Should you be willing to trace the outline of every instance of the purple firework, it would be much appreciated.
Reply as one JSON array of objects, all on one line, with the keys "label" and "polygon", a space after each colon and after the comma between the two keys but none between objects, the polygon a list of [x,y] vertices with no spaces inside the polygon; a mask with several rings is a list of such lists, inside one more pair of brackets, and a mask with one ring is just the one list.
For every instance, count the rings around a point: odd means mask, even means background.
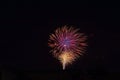
[{"label": "purple firework", "polygon": [[[74,54],[74,58],[73,60],[80,55],[82,55],[82,53],[84,53],[86,45],[87,47],[86,40],[86,36],[82,33],[77,32],[80,30],[78,29],[76,29],[72,27],[63,26],[63,27],[56,29],[54,33],[50,35],[50,38],[48,43],[49,45],[52,49],[51,52],[52,50],[53,55],[57,58],[59,58],[59,56],[62,60],[63,56],[65,57],[66,55],[68,58],[68,53],[71,54],[72,54],[72,57]],[[62,55],[62,58],[60,56]],[[65,54],[64,56],[63,53]],[[70,54],[69,56],[70,58]],[[68,59],[70,59],[69,57]]]}]

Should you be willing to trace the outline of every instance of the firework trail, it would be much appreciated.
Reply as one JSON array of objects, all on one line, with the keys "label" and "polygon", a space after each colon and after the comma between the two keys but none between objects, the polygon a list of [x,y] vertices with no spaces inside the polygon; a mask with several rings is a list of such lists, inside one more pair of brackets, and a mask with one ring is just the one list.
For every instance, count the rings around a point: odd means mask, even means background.
[{"label": "firework trail", "polygon": [[52,49],[51,52],[53,53],[54,57],[58,59],[62,63],[63,69],[64,70],[66,66],[66,65],[71,64],[72,64],[73,60],[74,61],[81,55],[85,52],[85,49],[87,45],[86,42],[86,36],[82,33],[77,32],[80,30],[78,29],[76,29],[72,27],[64,26],[60,28],[57,28],[53,34],[51,34],[49,39],[48,44]]}]

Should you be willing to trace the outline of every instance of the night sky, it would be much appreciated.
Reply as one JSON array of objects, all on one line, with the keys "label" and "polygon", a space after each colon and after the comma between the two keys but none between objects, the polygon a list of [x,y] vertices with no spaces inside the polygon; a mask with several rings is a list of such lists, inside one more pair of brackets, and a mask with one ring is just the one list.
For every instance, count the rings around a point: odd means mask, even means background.
[{"label": "night sky", "polygon": [[[22,3],[22,7],[18,7],[21,5],[17,4],[18,2],[15,4],[11,2],[10,4],[9,2],[7,7],[1,8],[2,13],[0,17],[0,65],[1,69],[5,69],[19,75],[19,71],[21,75],[25,74],[29,77],[34,76],[35,80],[48,80],[47,77],[51,80],[77,80],[81,79],[82,80],[98,80],[111,79],[112,74],[114,76],[115,74],[120,75],[119,56],[119,44],[120,38],[119,33],[120,35],[119,28],[119,9],[117,8],[89,8],[88,4],[83,4],[83,7],[82,7],[78,5],[65,5],[64,6],[60,5],[37,5],[40,3],[35,4],[31,2],[27,4],[26,2]],[[85,33],[88,37],[88,46],[86,50],[86,53],[82,56],[72,65],[68,66],[64,72],[62,69],[62,67],[58,60],[57,60],[49,53],[50,49],[48,45],[49,34],[52,33],[55,29],[65,25],[75,26],[76,28],[80,28],[80,31]],[[40,78],[36,78],[36,77],[36,76]]]}]

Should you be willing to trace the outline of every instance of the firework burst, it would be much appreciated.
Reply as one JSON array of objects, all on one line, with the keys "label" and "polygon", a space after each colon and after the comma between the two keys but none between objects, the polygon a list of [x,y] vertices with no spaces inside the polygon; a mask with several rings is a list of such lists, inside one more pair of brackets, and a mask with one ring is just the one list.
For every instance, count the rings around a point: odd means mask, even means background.
[{"label": "firework burst", "polygon": [[76,29],[72,27],[64,26],[63,27],[56,29],[54,33],[50,35],[49,41],[48,43],[51,48],[52,48],[51,52],[52,52],[55,58],[59,59],[63,66],[63,69],[65,69],[65,66],[72,63],[74,61],[81,55],[85,52],[85,49],[87,45],[86,42],[86,36],[82,33],[77,32],[80,30],[78,29]]}]

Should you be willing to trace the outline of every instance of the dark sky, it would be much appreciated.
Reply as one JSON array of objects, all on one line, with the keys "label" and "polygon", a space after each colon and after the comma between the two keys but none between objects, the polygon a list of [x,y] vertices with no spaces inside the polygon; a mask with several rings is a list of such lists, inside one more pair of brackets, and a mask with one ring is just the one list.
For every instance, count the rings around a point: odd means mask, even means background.
[{"label": "dark sky", "polygon": [[[29,71],[44,71],[42,72],[58,71],[58,73],[62,70],[62,66],[60,65],[59,61],[54,58],[53,57],[49,52],[50,48],[48,47],[47,43],[49,36],[49,34],[53,32],[57,27],[60,27],[67,24],[68,25],[72,25],[76,27],[76,28],[80,28],[82,32],[86,33],[88,37],[88,45],[89,45],[86,51],[86,54],[76,61],[74,64],[67,67],[68,72],[72,72],[72,70],[76,73],[82,72],[85,74],[100,74],[106,75],[110,73],[117,72],[120,70],[119,67],[119,51],[118,53],[119,45],[119,39],[120,41],[119,33],[120,35],[119,28],[119,9],[117,8],[91,8],[86,4],[82,6],[84,7],[80,7],[77,5],[63,5],[65,6],[59,5],[39,5],[35,5],[34,3],[30,2],[28,4],[25,2],[21,4],[25,7],[19,7],[19,3],[18,5],[11,2],[12,3],[8,3],[8,8],[6,7],[0,9],[2,13],[0,17],[0,63],[1,67],[24,70]],[[14,5],[9,5],[12,4]]]}]

